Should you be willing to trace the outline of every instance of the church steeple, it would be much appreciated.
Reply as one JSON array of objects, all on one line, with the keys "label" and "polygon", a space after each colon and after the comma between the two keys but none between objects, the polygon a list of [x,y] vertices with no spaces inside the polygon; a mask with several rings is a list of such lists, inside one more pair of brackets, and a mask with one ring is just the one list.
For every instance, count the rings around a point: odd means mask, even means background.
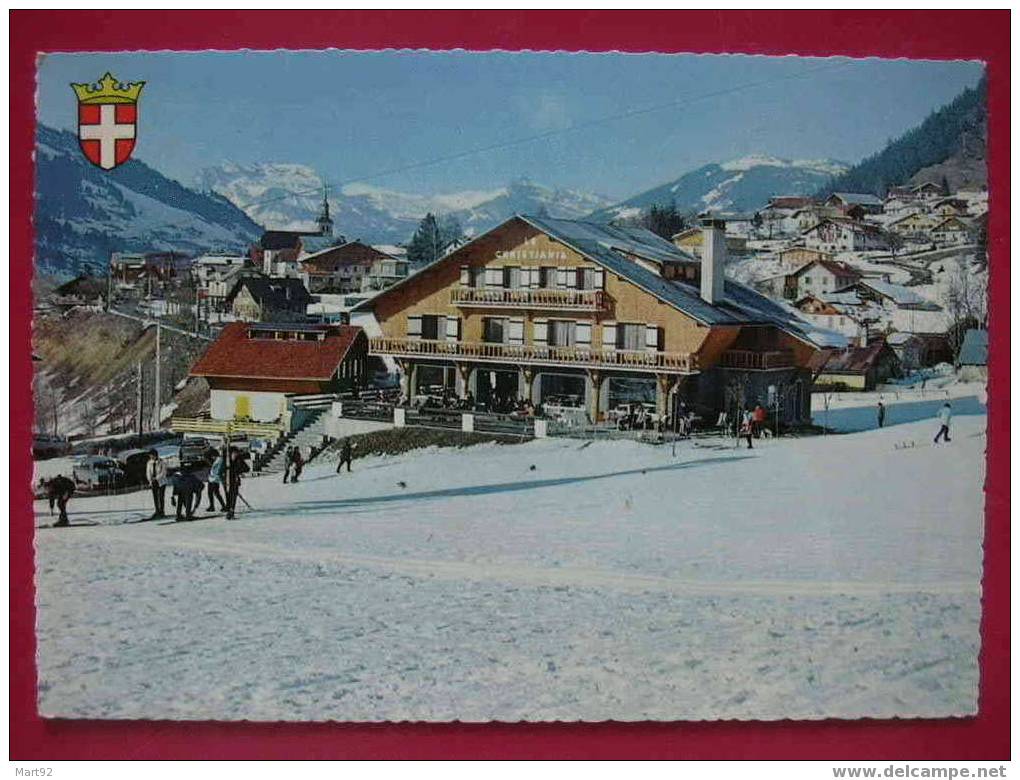
[{"label": "church steeple", "polygon": [[319,228],[319,232],[321,236],[333,237],[334,227],[333,221],[330,216],[330,212],[328,200],[328,184],[323,184],[323,190],[322,211],[316,222]]}]

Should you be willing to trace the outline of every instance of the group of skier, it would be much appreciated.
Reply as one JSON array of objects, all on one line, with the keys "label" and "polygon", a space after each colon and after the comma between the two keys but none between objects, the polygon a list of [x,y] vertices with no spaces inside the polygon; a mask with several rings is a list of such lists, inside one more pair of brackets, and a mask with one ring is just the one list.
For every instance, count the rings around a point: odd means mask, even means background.
[{"label": "group of skier", "polygon": [[[146,479],[152,491],[154,512],[150,519],[165,518],[165,495],[168,485],[172,491],[172,501],[176,505],[175,520],[180,521],[192,520],[201,503],[203,494],[207,491],[208,501],[207,512],[214,512],[218,501],[220,510],[225,512],[227,519],[232,519],[235,514],[242,476],[249,471],[246,454],[238,448],[225,446],[217,452],[204,481],[201,476],[202,472],[189,472],[181,471],[170,475],[165,463],[155,450],[150,450],[146,468]],[[226,489],[226,497],[221,491],[221,487]]]}]

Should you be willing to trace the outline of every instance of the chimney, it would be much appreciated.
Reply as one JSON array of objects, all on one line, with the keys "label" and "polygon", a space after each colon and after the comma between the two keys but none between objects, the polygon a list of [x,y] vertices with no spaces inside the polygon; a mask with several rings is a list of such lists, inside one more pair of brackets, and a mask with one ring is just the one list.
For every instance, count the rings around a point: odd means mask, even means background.
[{"label": "chimney", "polygon": [[701,220],[702,238],[700,289],[702,299],[711,305],[721,302],[724,297],[724,275],[726,260],[725,220],[709,217]]}]

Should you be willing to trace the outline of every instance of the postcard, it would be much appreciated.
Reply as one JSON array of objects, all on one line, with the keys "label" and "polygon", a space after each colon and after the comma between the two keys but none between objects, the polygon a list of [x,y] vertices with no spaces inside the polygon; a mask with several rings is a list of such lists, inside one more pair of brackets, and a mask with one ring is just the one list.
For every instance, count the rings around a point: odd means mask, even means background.
[{"label": "postcard", "polygon": [[38,711],[45,718],[264,721],[643,721],[922,718],[975,715],[978,703],[988,363],[987,77],[982,62],[713,55],[532,52],[281,50],[46,54],[38,59],[33,354]]}]

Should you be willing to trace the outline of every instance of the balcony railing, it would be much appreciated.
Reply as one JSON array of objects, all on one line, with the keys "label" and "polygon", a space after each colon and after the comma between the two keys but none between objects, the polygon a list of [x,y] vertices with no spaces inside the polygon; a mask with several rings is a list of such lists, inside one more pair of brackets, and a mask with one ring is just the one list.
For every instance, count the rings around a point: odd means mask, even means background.
[{"label": "balcony railing", "polygon": [[642,351],[619,350],[591,347],[587,348],[538,345],[516,345],[492,343],[382,337],[370,339],[370,354],[400,357],[405,356],[430,356],[455,360],[460,359],[472,362],[489,362],[621,370],[687,374],[697,372],[697,359],[695,354],[654,351]]},{"label": "balcony railing", "polygon": [[723,352],[719,365],[724,368],[744,370],[761,371],[790,368],[794,366],[793,353],[786,351],[759,351],[734,349]]},{"label": "balcony railing", "polygon": [[603,290],[528,288],[488,288],[454,287],[451,292],[451,302],[459,307],[505,308],[520,308],[583,311],[602,311],[608,309],[608,298]]},{"label": "balcony railing", "polygon": [[206,417],[192,417],[172,416],[171,421],[171,429],[176,433],[243,434],[259,438],[276,438],[283,434],[283,425],[279,423],[267,423],[251,421],[231,420],[217,420]]}]

